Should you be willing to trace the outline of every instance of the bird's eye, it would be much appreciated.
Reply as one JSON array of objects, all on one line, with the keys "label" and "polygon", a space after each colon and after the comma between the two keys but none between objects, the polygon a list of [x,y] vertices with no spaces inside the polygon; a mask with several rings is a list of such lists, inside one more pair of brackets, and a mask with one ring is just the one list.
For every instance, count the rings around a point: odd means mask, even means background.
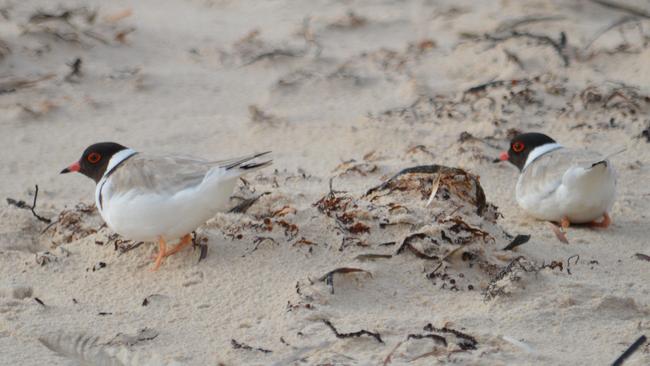
[{"label": "bird's eye", "polygon": [[93,152],[88,155],[87,159],[90,163],[94,164],[100,161],[101,160],[101,156],[99,153]]},{"label": "bird's eye", "polygon": [[523,143],[521,142],[515,142],[514,144],[513,142],[512,149],[513,151],[518,153],[523,151],[525,147]]}]

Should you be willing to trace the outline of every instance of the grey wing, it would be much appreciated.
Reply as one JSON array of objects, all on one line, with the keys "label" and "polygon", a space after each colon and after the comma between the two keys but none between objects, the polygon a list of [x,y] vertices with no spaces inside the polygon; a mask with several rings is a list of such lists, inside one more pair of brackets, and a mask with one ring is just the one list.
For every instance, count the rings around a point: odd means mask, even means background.
[{"label": "grey wing", "polygon": [[174,193],[184,189],[199,185],[210,170],[216,167],[228,170],[235,168],[246,169],[254,168],[262,165],[250,161],[267,153],[249,155],[238,158],[215,161],[209,161],[191,157],[177,156],[157,156],[140,153],[126,160],[122,166],[111,174],[111,185],[114,190],[128,190],[133,189],[161,193]]},{"label": "grey wing", "polygon": [[575,167],[589,167],[602,160],[602,157],[597,153],[585,150],[577,150],[562,148],[548,153],[541,156],[533,163],[522,172],[520,189],[522,195],[536,195],[544,197],[551,194],[561,185],[566,172]]}]

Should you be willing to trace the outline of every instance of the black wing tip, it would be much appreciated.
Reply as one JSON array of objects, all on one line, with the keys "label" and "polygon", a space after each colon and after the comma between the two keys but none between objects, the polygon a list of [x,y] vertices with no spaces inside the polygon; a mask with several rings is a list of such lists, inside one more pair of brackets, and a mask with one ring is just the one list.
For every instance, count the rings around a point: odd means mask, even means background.
[{"label": "black wing tip", "polygon": [[608,164],[607,160],[603,160],[592,164],[591,167],[593,168],[599,165],[604,165],[602,166],[607,167],[608,165]]},{"label": "black wing tip", "polygon": [[259,163],[254,163],[242,165],[238,167],[239,169],[246,170],[250,170],[264,167],[268,166],[272,164],[273,160],[269,160]]},{"label": "black wing tip", "polygon": [[255,167],[270,163],[270,161],[265,162],[261,163],[244,164],[250,161],[269,154],[272,152],[270,151],[264,152],[255,154],[232,163],[229,165],[223,167],[228,170],[235,168],[246,169],[252,169]]}]

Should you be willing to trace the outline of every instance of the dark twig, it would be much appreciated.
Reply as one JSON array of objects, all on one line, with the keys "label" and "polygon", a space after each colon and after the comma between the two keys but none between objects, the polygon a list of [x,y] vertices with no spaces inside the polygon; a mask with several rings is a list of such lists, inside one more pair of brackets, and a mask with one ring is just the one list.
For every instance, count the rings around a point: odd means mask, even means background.
[{"label": "dark twig", "polygon": [[252,347],[246,344],[237,342],[235,339],[231,339],[231,344],[234,350],[235,349],[241,349],[248,350],[257,351],[268,354],[274,352],[270,350],[257,347]]},{"label": "dark twig", "polygon": [[641,260],[650,261],[650,256],[642,253],[637,253],[634,255],[637,259]]},{"label": "dark twig", "polygon": [[38,185],[35,185],[35,190],[33,202],[32,206],[28,206],[23,200],[18,201],[14,199],[10,198],[6,199],[8,204],[23,209],[29,209],[32,213],[38,220],[50,224],[52,219],[45,218],[37,214],[35,211],[39,189]]},{"label": "dark twig", "polygon": [[396,256],[402,253],[407,249],[413,253],[417,257],[422,259],[433,260],[440,260],[439,256],[431,256],[426,254],[414,247],[411,243],[414,240],[419,239],[423,239],[427,238],[431,240],[431,241],[435,243],[435,240],[425,233],[417,233],[409,235],[405,238],[402,244],[395,253]]},{"label": "dark twig", "polygon": [[575,255],[573,255],[568,258],[567,259],[567,272],[570,276],[572,274],[570,269],[570,265],[571,259],[575,258],[574,266],[575,264],[576,266],[578,262],[580,258],[581,257],[577,254]]},{"label": "dark twig", "polygon": [[67,65],[70,67],[70,72],[65,76],[64,80],[68,82],[74,82],[81,77],[81,73],[82,59],[78,57],[71,63]]},{"label": "dark twig", "polygon": [[369,332],[371,331],[364,330],[348,333],[339,333],[332,323],[328,320],[322,320],[334,333],[336,337],[340,339],[344,338],[359,337],[363,335],[367,335],[373,337],[379,342],[383,344],[384,343],[379,333]]},{"label": "dark twig", "polygon": [[628,358],[635,352],[645,343],[647,339],[645,335],[642,335],[618,358],[612,363],[612,366],[619,366],[623,365],[624,361]]},{"label": "dark twig", "polygon": [[511,30],[520,26],[528,24],[541,22],[552,21],[557,21],[565,19],[565,16],[542,15],[531,15],[501,23],[497,28],[497,32],[501,32]]},{"label": "dark twig", "polygon": [[275,49],[270,51],[261,53],[257,55],[247,62],[242,65],[247,66],[262,60],[265,59],[274,59],[278,57],[301,57],[305,55],[306,51],[302,50],[297,51],[285,49]]},{"label": "dark twig", "polygon": [[519,234],[521,235],[518,235],[505,247],[501,250],[512,250],[517,247],[526,243],[530,240],[531,236],[529,235],[525,235]]}]

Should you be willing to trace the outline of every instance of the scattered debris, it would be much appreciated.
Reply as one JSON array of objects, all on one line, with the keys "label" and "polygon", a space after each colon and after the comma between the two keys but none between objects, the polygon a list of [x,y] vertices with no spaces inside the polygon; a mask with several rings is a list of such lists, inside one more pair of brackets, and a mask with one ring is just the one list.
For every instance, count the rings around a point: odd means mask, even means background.
[{"label": "scattered debris", "polygon": [[512,250],[517,247],[526,243],[530,240],[531,236],[532,235],[527,235],[519,234],[505,247],[501,250]]},{"label": "scattered debris", "polygon": [[634,255],[637,259],[646,261],[650,261],[650,256],[645,254],[639,253],[637,253]]},{"label": "scattered debris", "polygon": [[259,123],[262,122],[270,124],[274,124],[279,122],[281,118],[279,118],[274,115],[264,111],[255,105],[248,105],[248,109],[251,122]]},{"label": "scattered debris", "polygon": [[258,351],[266,354],[270,353],[274,352],[273,351],[266,349],[255,347],[255,348],[250,346],[246,344],[237,342],[235,339],[231,339],[231,344],[234,350],[235,349],[240,349],[252,351]]},{"label": "scattered debris", "polygon": [[328,320],[322,320],[324,324],[326,324],[334,333],[337,338],[342,339],[342,338],[361,337],[362,335],[366,335],[374,338],[380,343],[384,343],[379,333],[371,332],[366,330],[362,330],[354,332],[348,333],[339,333],[332,323]]},{"label": "scattered debris", "polygon": [[38,185],[35,185],[35,189],[33,202],[31,206],[28,206],[25,201],[20,200],[20,201],[10,198],[6,199],[8,204],[16,207],[22,209],[28,209],[32,212],[33,216],[37,218],[38,220],[49,224],[53,221],[50,219],[38,215],[35,211],[37,200],[39,189]]},{"label": "scattered debris", "polygon": [[575,255],[573,255],[567,258],[567,267],[566,265],[567,272],[570,276],[572,274],[570,269],[571,261],[571,260],[575,258],[574,265],[577,265],[580,258],[581,257],[577,254]]},{"label": "scattered debris", "polygon": [[373,261],[379,259],[388,259],[392,258],[392,255],[388,254],[375,254],[371,253],[369,254],[362,254],[358,255],[354,258],[355,260],[364,261]]},{"label": "scattered debris", "polygon": [[522,256],[519,256],[511,261],[499,272],[491,279],[483,293],[485,301],[488,301],[500,296],[507,295],[512,291],[511,286],[522,279],[524,273],[536,272],[537,268]]},{"label": "scattered debris", "polygon": [[100,261],[92,267],[92,271],[94,272],[106,267],[106,263]]},{"label": "scattered debris", "polygon": [[78,57],[71,63],[67,65],[71,68],[70,72],[65,76],[64,80],[68,82],[78,82],[82,75],[81,70],[82,62],[82,58]]},{"label": "scattered debris", "polygon": [[451,328],[446,327],[440,328],[436,328],[430,323],[424,327],[424,331],[452,334],[460,340],[457,344],[463,350],[474,350],[477,348],[478,342],[474,337],[467,334]]},{"label": "scattered debris", "polygon": [[425,233],[417,233],[409,235],[405,238],[402,244],[395,253],[396,256],[404,252],[405,248],[409,250],[419,258],[429,260],[440,260],[440,257],[436,256],[431,256],[424,253],[413,246],[411,242],[418,239],[429,239],[433,244],[438,244],[436,240],[427,234]]}]

